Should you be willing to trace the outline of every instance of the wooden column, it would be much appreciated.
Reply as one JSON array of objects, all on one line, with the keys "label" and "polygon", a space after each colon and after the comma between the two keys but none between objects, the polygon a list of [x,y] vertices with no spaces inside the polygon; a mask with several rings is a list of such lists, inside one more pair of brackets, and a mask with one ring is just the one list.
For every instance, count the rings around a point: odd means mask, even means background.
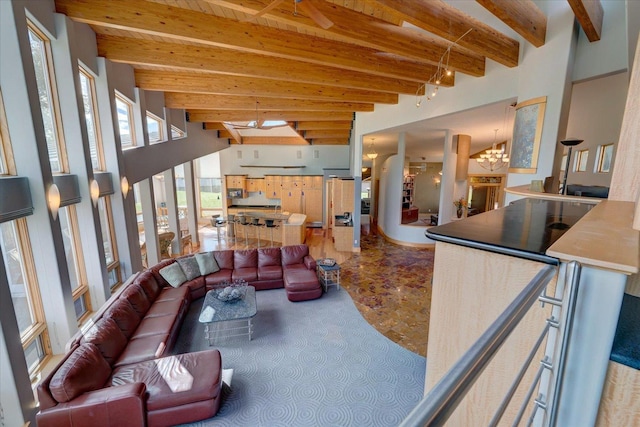
[{"label": "wooden column", "polygon": [[467,179],[470,150],[471,137],[468,135],[456,135],[457,143],[457,153],[456,170],[455,181],[462,181]]}]

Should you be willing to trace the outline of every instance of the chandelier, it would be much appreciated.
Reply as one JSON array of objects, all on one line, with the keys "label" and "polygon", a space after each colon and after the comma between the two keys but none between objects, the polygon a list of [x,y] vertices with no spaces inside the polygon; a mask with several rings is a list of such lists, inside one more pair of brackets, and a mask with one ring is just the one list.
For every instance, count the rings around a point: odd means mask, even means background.
[{"label": "chandelier", "polygon": [[370,152],[366,154],[369,159],[374,160],[378,155],[375,151],[374,145],[373,143],[375,139],[376,138],[371,138],[370,148]]},{"label": "chandelier", "polygon": [[497,149],[497,135],[498,129],[494,129],[494,141],[491,149],[485,150],[485,153],[479,155],[479,158],[476,159],[477,163],[484,168],[491,171],[501,168],[507,165],[509,161],[508,155],[504,151],[504,144],[501,149]]}]

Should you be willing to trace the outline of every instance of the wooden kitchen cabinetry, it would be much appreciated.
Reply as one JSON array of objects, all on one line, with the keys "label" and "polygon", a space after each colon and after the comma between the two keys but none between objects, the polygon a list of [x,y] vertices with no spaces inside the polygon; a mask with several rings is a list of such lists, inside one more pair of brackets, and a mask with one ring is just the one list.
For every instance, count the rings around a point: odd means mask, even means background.
[{"label": "wooden kitchen cabinetry", "polygon": [[266,192],[266,187],[265,178],[247,178],[246,181],[246,187],[248,192]]},{"label": "wooden kitchen cabinetry", "polygon": [[353,227],[335,226],[332,230],[332,234],[334,242],[334,246],[337,251],[353,251]]},{"label": "wooden kitchen cabinetry", "polygon": [[226,183],[227,189],[241,189],[245,191],[247,190],[246,180],[246,175],[227,175],[226,178]]},{"label": "wooden kitchen cabinetry", "polygon": [[282,177],[277,175],[267,175],[265,177],[266,197],[270,199],[281,199],[282,189]]},{"label": "wooden kitchen cabinetry", "polygon": [[354,179],[344,179],[334,178],[332,188],[332,199],[334,215],[341,215],[345,212],[354,213]]}]

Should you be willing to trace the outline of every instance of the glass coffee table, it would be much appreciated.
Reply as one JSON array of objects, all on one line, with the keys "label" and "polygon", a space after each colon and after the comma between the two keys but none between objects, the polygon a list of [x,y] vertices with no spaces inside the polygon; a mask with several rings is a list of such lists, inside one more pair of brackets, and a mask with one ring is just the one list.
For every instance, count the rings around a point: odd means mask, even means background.
[{"label": "glass coffee table", "polygon": [[213,345],[214,338],[219,337],[231,337],[247,335],[251,341],[253,329],[252,319],[257,313],[255,290],[254,286],[248,286],[246,292],[244,299],[233,302],[225,302],[218,299],[215,291],[208,291],[205,297],[199,318],[199,322],[205,324],[205,337],[208,341],[209,345]]}]

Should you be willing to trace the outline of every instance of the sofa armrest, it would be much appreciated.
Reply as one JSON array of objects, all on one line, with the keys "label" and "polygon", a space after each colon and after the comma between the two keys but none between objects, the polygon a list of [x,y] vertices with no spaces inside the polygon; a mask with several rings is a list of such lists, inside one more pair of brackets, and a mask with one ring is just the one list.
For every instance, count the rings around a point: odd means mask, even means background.
[{"label": "sofa armrest", "polygon": [[314,258],[308,255],[304,257],[304,263],[307,269],[316,271],[316,262]]},{"label": "sofa armrest", "polygon": [[138,382],[105,388],[85,393],[66,403],[61,403],[37,414],[37,426],[97,425],[112,426],[146,426],[146,387],[144,383]]}]

